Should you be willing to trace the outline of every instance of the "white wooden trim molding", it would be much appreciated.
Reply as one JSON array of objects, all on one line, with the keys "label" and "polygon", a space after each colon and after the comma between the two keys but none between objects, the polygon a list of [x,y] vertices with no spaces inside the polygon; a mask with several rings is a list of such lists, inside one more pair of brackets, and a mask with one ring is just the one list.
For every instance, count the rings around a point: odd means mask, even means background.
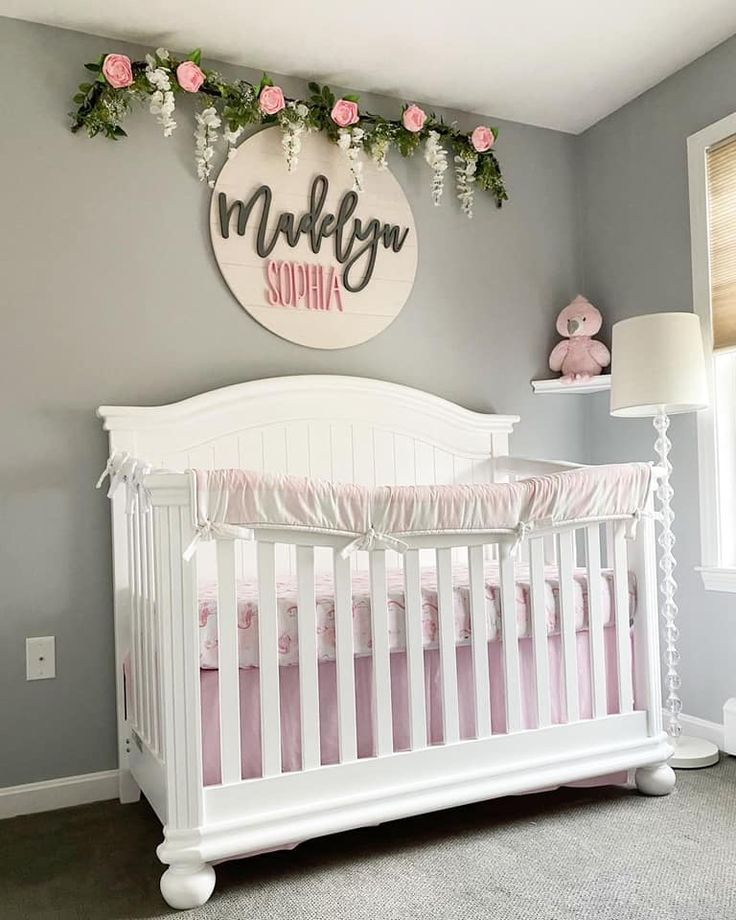
[{"label": "white wooden trim molding", "polygon": [[[717,570],[721,561],[719,547],[720,519],[718,503],[717,460],[714,397],[713,337],[710,286],[710,262],[709,251],[706,155],[709,148],[731,136],[736,135],[736,112],[688,137],[687,145],[693,298],[693,309],[700,319],[703,338],[710,404],[708,408],[697,413],[699,484],[699,496],[702,572]],[[706,590],[730,590],[720,587],[711,587],[719,581],[702,575]]]},{"label": "white wooden trim molding", "polygon": [[118,798],[119,792],[119,770],[111,770],[60,778],[15,786],[0,788],[0,819],[70,807]]},{"label": "white wooden trim molding", "polygon": [[[723,751],[725,746],[725,738],[724,725],[719,723],[682,713],[680,719],[683,729],[683,733],[691,736],[709,741],[717,745],[718,749]],[[663,718],[667,718],[668,712],[663,709]]]},{"label": "white wooden trim molding", "polygon": [[700,573],[705,589],[712,591],[731,593],[736,593],[736,569],[732,568],[708,567],[697,567],[697,569]]},{"label": "white wooden trim molding", "polygon": [[531,380],[531,386],[535,394],[559,394],[582,395],[596,393],[611,390],[611,374],[596,376],[588,380],[565,383],[560,378]]}]

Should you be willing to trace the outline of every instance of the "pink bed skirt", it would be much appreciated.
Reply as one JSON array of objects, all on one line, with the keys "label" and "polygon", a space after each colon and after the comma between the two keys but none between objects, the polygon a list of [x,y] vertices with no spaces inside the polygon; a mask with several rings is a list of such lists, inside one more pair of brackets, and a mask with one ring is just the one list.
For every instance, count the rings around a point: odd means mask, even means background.
[{"label": "pink bed skirt", "polygon": [[[241,729],[242,779],[261,776],[259,686],[259,670],[251,668],[239,670]],[[218,670],[200,670],[204,784],[211,785],[221,783]],[[280,667],[281,723],[283,771],[288,772],[301,769],[299,666]],[[320,735],[322,764],[338,763],[336,673],[334,660],[319,663]],[[394,751],[409,750],[409,721],[406,654],[402,650],[391,654],[391,677]],[[369,657],[355,658],[356,705],[359,758],[373,755],[371,661]],[[442,742],[442,719],[439,656],[437,649],[424,651],[427,726],[430,743]],[[475,738],[471,649],[468,645],[456,649],[461,739]],[[532,638],[521,638],[519,642],[522,694],[521,699],[523,728],[537,727],[534,662]],[[506,732],[502,642],[494,641],[488,646],[493,734]],[[552,722],[566,722],[565,700],[560,635],[548,637]],[[587,630],[576,633],[580,718],[592,717],[591,676],[589,634]],[[609,714],[618,713],[618,690],[616,672],[616,636],[614,628],[606,628],[604,634],[607,681],[607,705]],[[626,773],[622,773],[588,781],[588,785],[626,782]]]}]

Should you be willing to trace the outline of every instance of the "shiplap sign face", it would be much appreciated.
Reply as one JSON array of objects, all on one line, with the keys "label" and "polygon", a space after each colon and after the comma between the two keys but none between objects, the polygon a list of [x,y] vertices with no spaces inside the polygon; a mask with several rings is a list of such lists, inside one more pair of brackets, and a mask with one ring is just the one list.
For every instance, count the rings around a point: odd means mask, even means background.
[{"label": "shiplap sign face", "polygon": [[352,192],[353,181],[344,152],[320,134],[302,135],[303,145],[295,171],[287,172],[279,128],[267,128],[244,141],[222,169],[215,184],[210,211],[210,230],[215,257],[229,288],[246,311],[265,327],[283,338],[309,347],[331,349],[360,344],[384,330],[402,309],[411,291],[417,266],[417,240],[412,214],[403,190],[389,170],[379,170],[370,160],[363,158],[364,192]]}]

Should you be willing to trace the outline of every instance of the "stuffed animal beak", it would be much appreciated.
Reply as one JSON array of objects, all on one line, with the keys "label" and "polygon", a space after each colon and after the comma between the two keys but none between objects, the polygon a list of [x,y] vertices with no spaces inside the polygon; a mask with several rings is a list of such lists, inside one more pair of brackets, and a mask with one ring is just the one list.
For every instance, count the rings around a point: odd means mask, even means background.
[{"label": "stuffed animal beak", "polygon": [[574,319],[570,319],[567,323],[568,334],[572,335],[576,332],[580,325],[579,321]]}]

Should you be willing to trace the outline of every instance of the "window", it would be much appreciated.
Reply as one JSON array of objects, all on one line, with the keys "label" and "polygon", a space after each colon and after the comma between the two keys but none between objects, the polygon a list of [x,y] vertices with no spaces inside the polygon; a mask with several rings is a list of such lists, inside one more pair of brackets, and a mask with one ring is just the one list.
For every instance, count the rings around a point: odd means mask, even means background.
[{"label": "window", "polygon": [[694,307],[701,318],[705,335],[712,407],[698,416],[702,553],[702,575],[706,589],[736,592],[736,118],[735,114],[688,138]]}]

